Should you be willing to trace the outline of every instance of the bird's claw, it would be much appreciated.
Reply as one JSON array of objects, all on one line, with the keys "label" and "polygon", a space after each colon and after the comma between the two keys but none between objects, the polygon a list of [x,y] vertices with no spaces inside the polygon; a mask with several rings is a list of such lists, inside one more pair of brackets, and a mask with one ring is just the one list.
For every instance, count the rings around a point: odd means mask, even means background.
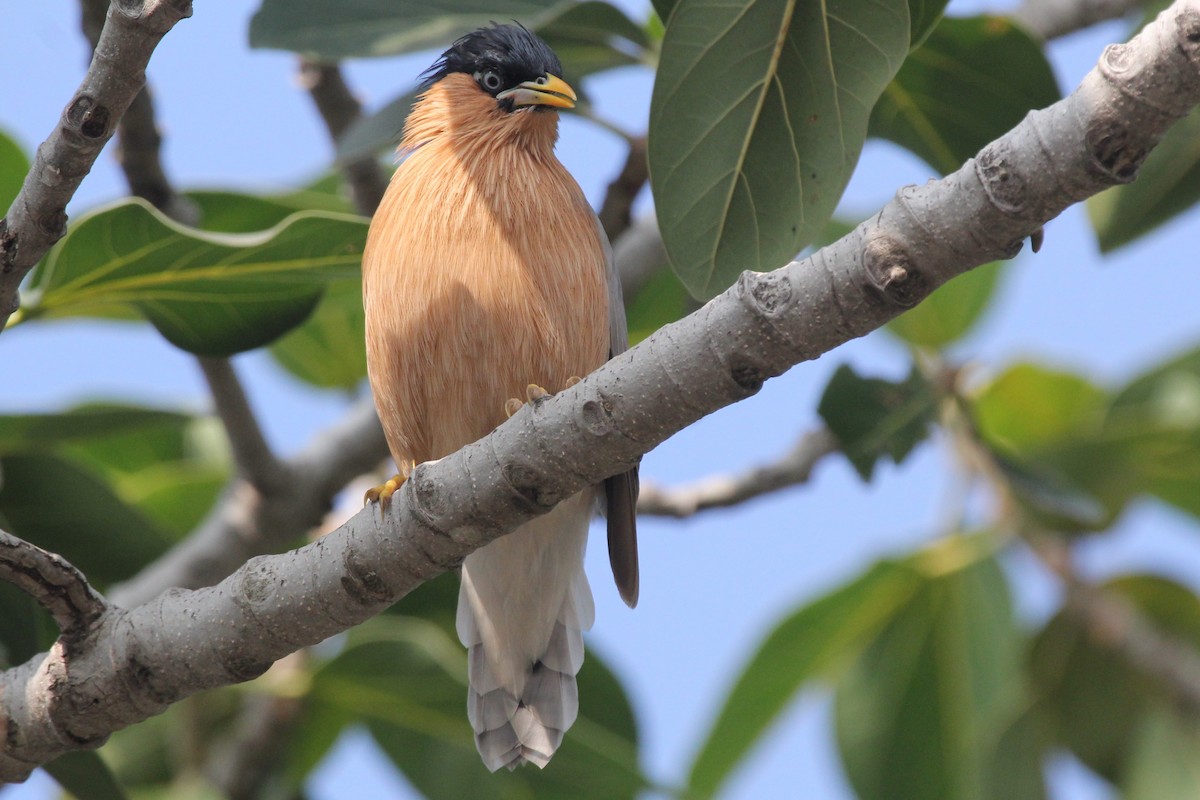
[{"label": "bird's claw", "polygon": [[[536,404],[552,395],[544,388],[536,384],[529,384],[526,388],[526,401],[516,397],[508,399],[503,406],[506,416],[510,418],[520,410],[527,402]],[[571,388],[583,379],[578,376],[571,376],[566,379],[562,390]]]},{"label": "bird's claw", "polygon": [[381,510],[381,515],[387,511],[393,496],[407,480],[409,476],[415,468],[415,461],[400,464],[402,472],[395,475],[379,485],[368,489],[364,494],[364,506],[378,502]]}]

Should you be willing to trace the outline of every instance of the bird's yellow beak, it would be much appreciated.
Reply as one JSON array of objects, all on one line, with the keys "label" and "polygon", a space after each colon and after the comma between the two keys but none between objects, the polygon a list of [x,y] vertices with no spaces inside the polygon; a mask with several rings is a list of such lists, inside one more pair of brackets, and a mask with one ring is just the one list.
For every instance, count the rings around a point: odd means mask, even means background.
[{"label": "bird's yellow beak", "polygon": [[513,88],[500,93],[496,97],[501,100],[510,99],[515,107],[541,105],[569,109],[574,107],[577,96],[573,89],[563,79],[551,74],[547,74],[536,80],[524,82]]}]

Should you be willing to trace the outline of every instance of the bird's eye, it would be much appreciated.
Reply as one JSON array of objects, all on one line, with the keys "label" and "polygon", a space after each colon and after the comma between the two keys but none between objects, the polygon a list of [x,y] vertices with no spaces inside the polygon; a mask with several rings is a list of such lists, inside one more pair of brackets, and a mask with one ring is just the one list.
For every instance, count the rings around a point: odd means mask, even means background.
[{"label": "bird's eye", "polygon": [[477,72],[474,76],[478,83],[486,90],[492,93],[497,92],[501,87],[503,82],[499,74],[493,70],[489,70],[485,72]]},{"label": "bird's eye", "polygon": [[539,77],[534,82],[540,85],[544,85],[547,84],[549,80],[548,76],[544,75]]}]

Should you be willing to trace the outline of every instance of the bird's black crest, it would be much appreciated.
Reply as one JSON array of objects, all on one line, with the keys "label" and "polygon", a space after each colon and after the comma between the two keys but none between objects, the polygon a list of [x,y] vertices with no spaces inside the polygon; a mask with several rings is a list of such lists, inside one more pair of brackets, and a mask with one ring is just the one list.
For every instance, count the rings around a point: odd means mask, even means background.
[{"label": "bird's black crest", "polygon": [[[453,73],[464,73],[474,76],[484,90],[493,95],[527,81],[536,79],[547,74],[563,77],[561,62],[550,47],[540,38],[520,24],[498,24],[493,22],[491,26],[476,30],[461,37],[446,50],[435,64],[422,75],[423,86],[427,87]],[[480,79],[490,72],[494,73],[501,79],[497,85],[488,86]]]}]

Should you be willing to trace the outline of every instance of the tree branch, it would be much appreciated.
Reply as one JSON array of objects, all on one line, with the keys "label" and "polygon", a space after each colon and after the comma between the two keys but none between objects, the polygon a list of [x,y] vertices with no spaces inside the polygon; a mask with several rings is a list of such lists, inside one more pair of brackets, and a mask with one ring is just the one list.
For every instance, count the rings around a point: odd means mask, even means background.
[{"label": "tree branch", "polygon": [[[335,145],[346,130],[362,116],[362,107],[345,82],[339,66],[302,58],[299,66],[301,83],[309,93],[317,108]],[[364,215],[371,216],[381,201],[389,179],[373,157],[366,157],[346,164],[342,169],[356,208]]]},{"label": "tree branch", "polygon": [[629,139],[629,148],[626,160],[620,172],[608,186],[604,200],[598,214],[602,226],[610,241],[615,241],[630,227],[632,206],[648,179],[647,141],[645,135]]},{"label": "tree branch", "polygon": [[1071,204],[1132,176],[1147,153],[1172,123],[1200,103],[1200,0],[1180,0],[1128,44],[1111,47],[1073,95],[1031,115],[945,179],[903,189],[878,214],[826,249],[771,273],[744,273],[735,285],[688,317],[665,327],[569,389],[526,406],[486,437],[441,460],[418,465],[383,519],[376,508],[365,509],[329,535],[288,554],[254,558],[217,586],[194,591],[172,590],[133,610],[111,608],[67,660],[60,646],[0,675],[0,780],[21,780],[32,767],[68,750],[97,746],[114,730],[136,722],[197,691],[256,677],[275,659],[363,621],[430,578],[458,565],[466,555],[589,485],[632,466],[641,455],[702,416],[754,394],[765,379],[879,327],[971,267],[1015,254],[1028,236]]},{"label": "tree branch", "polygon": [[286,481],[287,473],[268,445],[231,362],[225,358],[198,357],[197,359],[209,387],[216,411],[224,426],[241,477],[261,493],[268,494],[278,490]]},{"label": "tree branch", "polygon": [[0,529],[0,580],[8,582],[30,596],[52,616],[61,631],[62,640],[69,644],[83,637],[107,609],[107,604],[76,568],[60,556],[42,549]]},{"label": "tree branch", "polygon": [[19,305],[18,286],[27,273],[66,231],[66,205],[114,132],[117,123],[145,82],[144,70],[156,45],[176,22],[191,15],[191,0],[113,0],[86,77],[63,112],[59,126],[40,146],[21,190],[0,225],[0,332]]},{"label": "tree branch", "polygon": [[784,457],[774,462],[758,466],[743,474],[709,476],[691,485],[667,489],[643,481],[637,507],[639,514],[686,518],[700,511],[733,506],[762,495],[807,482],[813,469],[821,459],[839,450],[837,440],[827,429],[821,428],[805,433]]}]

